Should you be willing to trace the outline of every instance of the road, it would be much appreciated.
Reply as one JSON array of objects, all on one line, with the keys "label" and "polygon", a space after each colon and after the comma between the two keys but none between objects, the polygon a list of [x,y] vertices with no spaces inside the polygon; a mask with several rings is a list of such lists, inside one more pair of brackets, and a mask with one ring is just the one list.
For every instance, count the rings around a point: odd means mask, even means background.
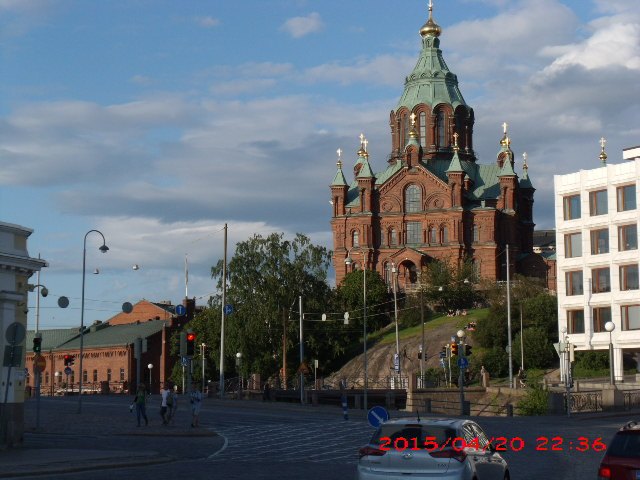
[{"label": "road", "polygon": [[[54,446],[66,448],[87,449],[106,449],[119,450],[140,449],[156,451],[172,457],[173,461],[163,464],[111,469],[91,472],[92,479],[139,479],[141,475],[151,478],[168,475],[174,478],[274,479],[305,478],[310,480],[355,478],[358,447],[367,442],[372,432],[361,412],[353,412],[350,421],[342,421],[341,409],[307,406],[211,400],[204,403],[201,416],[202,428],[216,432],[221,437],[201,437],[164,435],[138,436],[119,431],[118,422],[133,422],[126,406],[128,400],[121,397],[91,397],[83,402],[84,416],[93,427],[81,431],[73,428],[64,432],[31,433],[26,435],[26,447],[34,449]],[[604,443],[608,442],[617,428],[634,415],[614,418],[555,417],[476,418],[490,437],[505,437],[507,450],[503,455],[509,463],[513,479],[561,478],[565,480],[594,478],[603,453],[589,449],[584,452],[577,451],[578,437],[586,437],[591,442],[600,437]],[[48,416],[59,416],[76,406],[71,400],[49,399],[42,402],[44,423]],[[55,478],[86,478],[86,472],[66,474]],[[27,404],[28,422],[33,415],[33,402]],[[177,421],[188,422],[187,412],[183,411]],[[158,424],[153,407],[149,420]],[[108,419],[95,423],[95,417],[100,415]],[[553,443],[563,451],[552,451]]]}]

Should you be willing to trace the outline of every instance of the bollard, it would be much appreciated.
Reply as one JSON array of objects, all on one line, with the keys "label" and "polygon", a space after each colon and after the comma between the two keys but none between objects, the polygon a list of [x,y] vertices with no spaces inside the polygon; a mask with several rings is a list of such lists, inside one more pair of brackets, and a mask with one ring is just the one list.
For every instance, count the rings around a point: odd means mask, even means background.
[{"label": "bollard", "polygon": [[507,416],[509,417],[513,417],[513,405],[511,404],[506,404],[506,408]]},{"label": "bollard", "polygon": [[463,415],[468,416],[472,415],[471,414],[471,403],[469,400],[465,400],[464,402],[463,400]]}]

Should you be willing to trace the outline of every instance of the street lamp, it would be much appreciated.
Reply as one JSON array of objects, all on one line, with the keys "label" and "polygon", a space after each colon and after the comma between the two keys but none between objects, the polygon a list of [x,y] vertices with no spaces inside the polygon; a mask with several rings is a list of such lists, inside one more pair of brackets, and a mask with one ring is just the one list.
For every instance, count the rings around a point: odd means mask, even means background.
[{"label": "street lamp", "polygon": [[236,356],[236,367],[238,374],[238,399],[240,399],[241,393],[242,384],[241,367],[242,353],[237,351]]},{"label": "street lamp", "polygon": [[[363,322],[363,339],[364,361],[364,394],[363,398],[364,410],[368,411],[368,399],[367,395],[368,389],[368,375],[367,352],[367,306],[366,283],[366,276],[367,264],[366,257],[369,251],[369,247],[365,250],[360,250],[363,256],[363,301],[364,305]],[[347,251],[347,256],[344,261],[347,267],[351,265],[353,261],[349,255],[352,249]]]},{"label": "street lamp", "polygon": [[149,392],[151,395],[152,391],[152,374],[153,364],[151,363],[150,362],[147,366],[147,367],[149,371]]},{"label": "street lamp", "polygon": [[[459,361],[458,363],[459,369],[459,378],[460,400],[460,415],[465,415],[464,402],[464,367],[464,363]],[[459,339],[458,346],[459,346],[458,350],[459,360],[464,358],[464,341],[465,333],[462,329],[457,331],[457,336]]]},{"label": "street lamp", "polygon": [[97,233],[103,238],[103,245],[98,248],[102,253],[106,253],[109,249],[106,245],[106,241],[104,235],[99,231],[94,229],[87,232],[84,237],[83,252],[82,290],[81,303],[81,321],[80,330],[79,371],[80,369],[79,378],[79,391],[78,410],[78,414],[81,414],[82,398],[83,374],[83,350],[84,328],[84,315],[85,293],[86,260],[86,243],[88,235],[93,232]]},{"label": "street lamp", "polygon": [[611,321],[607,321],[605,325],[605,330],[609,332],[610,339],[609,348],[609,352],[610,374],[610,383],[613,387],[615,385],[614,362],[614,356],[612,340],[612,333],[615,328],[615,324]]},{"label": "street lamp", "polygon": [[202,392],[204,395],[205,389],[205,352],[206,344],[203,342],[201,345],[202,366]]},{"label": "street lamp", "polygon": [[[394,358],[394,367],[397,375],[401,373],[400,365],[399,344],[399,332],[398,319],[397,296],[397,269],[395,263],[391,261],[391,278],[393,286],[394,304],[394,319],[395,323],[396,343],[396,352]],[[423,349],[424,347],[424,336],[423,338]]]},{"label": "street lamp", "polygon": [[564,355],[564,375],[566,394],[566,404],[567,416],[570,417],[570,413],[571,407],[570,403],[571,387],[571,368],[570,349],[569,338],[567,334],[567,329],[564,325],[561,329],[563,343],[562,344],[562,351]]}]

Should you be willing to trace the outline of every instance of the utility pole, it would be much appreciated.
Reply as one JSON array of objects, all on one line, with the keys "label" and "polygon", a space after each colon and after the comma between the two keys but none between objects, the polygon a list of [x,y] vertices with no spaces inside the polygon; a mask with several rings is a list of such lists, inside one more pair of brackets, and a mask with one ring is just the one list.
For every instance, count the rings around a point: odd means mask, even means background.
[{"label": "utility pole", "polygon": [[302,368],[303,364],[304,354],[303,331],[303,321],[302,300],[302,296],[299,296],[299,326],[300,330],[299,334],[299,338],[300,348],[299,346],[300,356],[300,400],[301,404],[304,404],[304,373]]},{"label": "utility pole", "polygon": [[224,393],[225,389],[224,382],[224,337],[225,317],[226,295],[227,265],[227,236],[228,230],[226,222],[224,228],[224,245],[223,268],[222,289],[223,287],[222,296],[221,328],[220,355],[220,398],[224,400]]},{"label": "utility pole", "polygon": [[425,331],[424,314],[423,297],[423,293],[422,284],[420,284],[420,306],[421,326],[422,324],[421,331],[422,338],[421,341],[421,356],[420,361],[421,383],[421,387],[425,389],[425,358],[426,354],[425,341]]},{"label": "utility pole", "polygon": [[282,379],[282,387],[285,391],[287,389],[286,360],[286,349],[287,351],[286,345],[287,339],[286,335],[287,325],[286,321],[287,319],[286,315],[286,311],[283,307],[283,356]]},{"label": "utility pole", "polygon": [[511,316],[511,305],[510,282],[510,264],[509,249],[509,245],[507,242],[506,247],[506,272],[507,280],[506,278],[507,286],[507,309],[508,331],[508,348],[509,378],[509,382],[510,388],[514,388],[513,375],[512,341],[512,335],[511,331],[512,327]]}]

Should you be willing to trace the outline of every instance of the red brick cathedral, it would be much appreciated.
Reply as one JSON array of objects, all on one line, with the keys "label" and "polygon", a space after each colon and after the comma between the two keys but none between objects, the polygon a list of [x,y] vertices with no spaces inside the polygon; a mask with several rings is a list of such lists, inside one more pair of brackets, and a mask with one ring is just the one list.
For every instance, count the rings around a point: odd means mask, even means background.
[{"label": "red brick cathedral", "polygon": [[[533,253],[533,216],[534,188],[527,174],[526,155],[520,176],[514,170],[514,155],[505,122],[496,162],[486,165],[477,164],[474,149],[474,111],[465,101],[459,89],[457,78],[448,68],[440,49],[441,28],[436,24],[430,7],[428,20],[420,31],[422,47],[416,66],[406,79],[403,93],[395,109],[390,114],[391,151],[385,170],[373,173],[367,149],[367,142],[363,135],[353,170],[353,182],[346,181],[339,150],[336,174],[330,188],[333,208],[334,266],[338,285],[348,271],[361,268],[376,269],[388,282],[393,265],[397,268],[400,288],[409,289],[416,284],[421,267],[435,259],[450,261],[455,265],[467,259],[471,260],[478,275],[490,279],[504,279],[506,274],[504,249],[509,245],[511,271],[532,274],[534,265],[540,268],[540,258]],[[348,256],[353,259],[349,266],[344,262]]]}]

